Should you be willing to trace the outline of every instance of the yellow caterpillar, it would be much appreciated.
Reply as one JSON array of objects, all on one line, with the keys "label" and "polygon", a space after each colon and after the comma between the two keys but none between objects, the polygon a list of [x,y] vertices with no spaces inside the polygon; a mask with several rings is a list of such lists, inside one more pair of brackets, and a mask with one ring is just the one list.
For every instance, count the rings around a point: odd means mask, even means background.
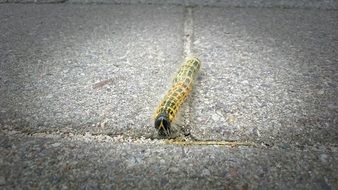
[{"label": "yellow caterpillar", "polygon": [[157,129],[160,136],[170,136],[170,128],[171,124],[175,117],[179,109],[188,96],[192,89],[194,81],[200,68],[201,64],[200,60],[196,58],[188,58],[179,70],[173,81],[172,87],[170,89],[166,94],[163,99],[160,103],[156,110],[155,115],[155,122],[154,124],[156,129]]}]

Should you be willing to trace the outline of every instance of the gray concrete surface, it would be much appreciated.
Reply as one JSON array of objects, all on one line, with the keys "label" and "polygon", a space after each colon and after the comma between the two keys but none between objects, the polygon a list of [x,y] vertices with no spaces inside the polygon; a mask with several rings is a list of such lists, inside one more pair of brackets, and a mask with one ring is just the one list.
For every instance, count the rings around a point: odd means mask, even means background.
[{"label": "gray concrete surface", "polygon": [[269,141],[273,143],[297,143],[313,145],[317,143],[330,144],[337,142],[338,110],[338,58],[337,13],[317,10],[281,10],[198,8],[194,10],[195,23],[195,41],[194,45],[196,54],[203,60],[202,74],[196,88],[194,99],[194,112],[195,124],[192,128],[192,133],[204,138],[247,139]]},{"label": "gray concrete surface", "polygon": [[337,147],[328,148],[324,146],[314,147],[307,147],[303,149],[288,148],[284,149],[274,148],[256,148],[240,147],[236,148],[217,146],[185,146],[163,145],[160,141],[143,139],[138,140],[124,139],[118,136],[113,138],[102,136],[68,136],[64,137],[52,135],[47,136],[39,134],[32,136],[12,132],[11,134],[1,135],[1,165],[2,175],[0,183],[4,189],[29,189],[33,188],[44,189],[161,189],[304,189],[335,189],[338,184],[337,172],[338,168],[336,161],[338,154]]},{"label": "gray concrete surface", "polygon": [[185,10],[183,6],[166,5],[160,4],[54,4],[0,4],[0,126],[0,189],[11,189],[203,189],[208,188],[216,189],[338,189],[338,149],[338,92],[337,11],[300,7],[302,9],[198,7],[193,7],[193,52],[201,58],[203,66],[192,95],[186,105],[178,124],[184,126],[192,136],[202,140],[250,141],[257,146],[203,146],[166,144],[167,140],[147,138],[154,132],[151,118],[152,112],[170,85],[172,77],[183,60],[183,41]]},{"label": "gray concrete surface", "polygon": [[338,6],[338,0],[256,0],[252,1],[244,0],[169,0],[171,1],[163,0],[0,0],[0,2],[13,3],[64,3],[62,2],[71,3],[95,3],[112,4],[147,4],[164,5],[195,6],[211,6],[220,7],[218,6],[227,7],[236,7],[247,8],[251,7],[260,8],[291,8],[312,9],[316,9],[337,10]]},{"label": "gray concrete surface", "polygon": [[183,8],[144,6],[66,5],[29,5],[4,5],[0,7],[2,15],[1,24],[3,32],[0,39],[1,45],[1,111],[0,117],[3,123],[30,130],[45,130],[108,133],[121,133],[129,130],[142,134],[154,130],[150,126],[151,117],[156,105],[160,100],[168,85],[168,79],[177,69],[182,58],[182,46],[181,34],[183,30],[183,22],[182,18]]},{"label": "gray concrete surface", "polygon": [[67,1],[65,0],[5,0],[2,2],[7,3],[62,3]]}]

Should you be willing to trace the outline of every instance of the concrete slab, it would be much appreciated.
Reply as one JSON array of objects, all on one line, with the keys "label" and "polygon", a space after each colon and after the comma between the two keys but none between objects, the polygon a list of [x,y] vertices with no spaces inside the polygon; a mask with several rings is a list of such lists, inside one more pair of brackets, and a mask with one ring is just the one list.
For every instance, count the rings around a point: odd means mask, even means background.
[{"label": "concrete slab", "polygon": [[269,9],[237,9],[215,8],[195,8],[193,12],[194,18],[194,51],[202,60],[202,72],[197,84],[193,95],[192,128],[191,133],[202,139],[219,139],[248,140],[263,142],[270,144],[282,143],[289,144],[336,144],[338,133],[338,54],[337,49],[338,43],[337,11],[301,10]]},{"label": "concrete slab", "polygon": [[256,142],[256,146],[184,146],[169,144],[165,141],[140,137],[154,131],[150,118],[157,104],[170,85],[172,75],[176,72],[182,60],[184,7],[149,5],[87,5],[55,4],[51,5],[17,4],[0,4],[0,189],[230,189],[338,189],[338,178],[337,119],[338,110],[337,99],[337,12],[312,10],[197,8],[193,8],[194,23],[194,52],[201,57],[203,66],[190,101],[186,104],[188,125],[193,136],[202,139],[251,141]]},{"label": "concrete slab", "polygon": [[154,131],[150,118],[155,108],[170,84],[170,77],[176,70],[182,59],[183,8],[170,6],[88,5],[42,4],[1,4],[0,9],[0,23],[1,27],[0,44],[0,103],[1,107],[0,118],[2,128],[12,128],[29,131],[61,131],[103,133],[122,133],[128,131],[143,134]]},{"label": "concrete slab", "polygon": [[239,147],[235,148],[220,146],[178,146],[161,144],[162,141],[124,139],[117,136],[113,138],[106,136],[61,136],[37,134],[30,136],[12,131],[0,135],[0,188],[5,189],[30,189],[34,188],[41,189],[156,189],[160,188],[169,189],[325,189],[325,190],[338,188],[337,164],[338,152],[337,147],[307,147],[303,149],[287,148],[283,149],[269,148],[259,148]]},{"label": "concrete slab", "polygon": [[253,1],[243,0],[169,0],[171,1],[163,0],[127,0],[129,1],[123,0],[67,0],[66,3],[111,3],[134,4],[155,4],[166,5],[171,4],[169,5],[190,6],[199,6],[232,7],[236,7],[247,8],[251,7],[260,8],[287,8],[310,9],[320,9],[333,10],[337,10],[338,6],[338,0],[327,0],[323,1],[313,0],[257,0]]}]

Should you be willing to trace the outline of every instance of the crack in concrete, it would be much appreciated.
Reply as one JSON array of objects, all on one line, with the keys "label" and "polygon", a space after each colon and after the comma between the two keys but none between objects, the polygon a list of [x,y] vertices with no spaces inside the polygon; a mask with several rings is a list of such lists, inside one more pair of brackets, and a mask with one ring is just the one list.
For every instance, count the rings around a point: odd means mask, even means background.
[{"label": "crack in concrete", "polygon": [[87,132],[83,134],[79,133],[61,132],[42,131],[38,132],[31,132],[21,131],[15,130],[1,129],[0,134],[10,136],[23,136],[58,139],[61,138],[74,140],[78,139],[83,140],[89,139],[97,141],[106,141],[124,143],[145,143],[143,144],[150,143],[161,144],[182,145],[186,146],[191,145],[219,145],[235,147],[243,146],[258,147],[264,147],[254,142],[243,141],[219,140],[207,140],[187,139],[178,137],[174,139],[163,139],[151,137],[141,136],[135,136],[123,134],[114,134],[116,135],[109,134],[91,133]]},{"label": "crack in concrete", "polygon": [[[270,145],[263,141],[262,142],[258,142],[243,140],[245,141],[229,140],[200,139],[195,138],[191,135],[184,137],[179,136],[171,139],[163,139],[150,135],[146,136],[130,135],[122,133],[116,134],[88,133],[90,132],[79,133],[48,131],[32,131],[22,130],[0,129],[0,135],[9,136],[19,136],[43,138],[61,139],[80,140],[91,140],[99,142],[125,143],[142,144],[176,145],[183,146],[213,146],[236,147],[247,147],[267,149],[282,149],[279,144],[274,144]],[[328,148],[337,148],[338,144],[332,144],[325,146]],[[303,150],[304,147],[295,145],[292,149],[299,150]],[[311,147],[315,148],[318,146],[315,144],[311,145],[307,145],[306,147]]]},{"label": "crack in concrete", "polygon": [[[193,56],[192,46],[193,40],[193,31],[194,33],[193,26],[193,8],[191,7],[185,6],[184,12],[183,39],[183,54],[184,58]],[[184,126],[180,127],[186,137],[192,137],[190,131],[192,127],[193,122],[191,122],[193,118],[191,113],[193,112],[192,107],[193,100],[193,96],[191,93],[182,108],[182,112],[184,113]]]},{"label": "crack in concrete", "polygon": [[180,140],[167,140],[166,142],[167,144],[180,145],[222,145],[234,147],[241,146],[259,147],[260,145],[256,143],[247,141],[237,141],[219,140],[186,140],[188,141]]},{"label": "crack in concrete", "polygon": [[193,13],[192,7],[185,7],[185,9],[184,14],[185,12],[184,19],[184,28],[183,47],[184,51],[183,53],[185,57],[193,56],[192,55],[192,49],[193,31],[193,20],[192,11]]}]

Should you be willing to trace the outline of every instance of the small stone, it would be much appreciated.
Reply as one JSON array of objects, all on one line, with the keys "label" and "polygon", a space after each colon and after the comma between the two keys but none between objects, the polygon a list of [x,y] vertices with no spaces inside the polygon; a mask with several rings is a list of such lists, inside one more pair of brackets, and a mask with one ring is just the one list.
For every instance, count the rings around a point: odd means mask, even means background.
[{"label": "small stone", "polygon": [[163,177],[160,181],[160,183],[161,187],[165,186],[169,181],[168,179],[164,178]]},{"label": "small stone", "polygon": [[321,162],[326,163],[327,161],[328,155],[326,154],[321,154],[319,158],[321,161]]},{"label": "small stone", "polygon": [[133,157],[132,156],[129,160],[128,158],[127,167],[129,168],[133,167],[137,165],[138,165],[139,162],[138,162],[137,158]]},{"label": "small stone", "polygon": [[258,129],[257,128],[253,128],[252,133],[253,131],[253,134],[257,135],[259,138],[261,135]]},{"label": "small stone", "polygon": [[168,170],[171,172],[175,173],[179,172],[179,168],[176,167],[172,167]]},{"label": "small stone", "polygon": [[12,130],[14,131],[9,131],[8,133],[9,135],[13,135],[19,132]]},{"label": "small stone", "polygon": [[214,114],[213,113],[212,118],[214,121],[219,121],[220,118],[218,114]]},{"label": "small stone", "polygon": [[287,143],[283,143],[279,146],[283,149],[289,149],[290,147]]},{"label": "small stone", "polygon": [[210,176],[210,171],[207,169],[203,169],[202,172],[201,176]]},{"label": "small stone", "polygon": [[325,93],[324,90],[319,90],[318,93],[319,95],[323,95]]},{"label": "small stone", "polygon": [[62,190],[66,190],[69,189],[68,186],[67,187],[64,183],[62,186]]},{"label": "small stone", "polygon": [[58,147],[62,144],[60,143],[55,143],[50,146],[54,147]]},{"label": "small stone", "polygon": [[226,119],[229,124],[234,124],[237,120],[235,116],[233,115],[228,115],[227,118],[228,119]]}]

